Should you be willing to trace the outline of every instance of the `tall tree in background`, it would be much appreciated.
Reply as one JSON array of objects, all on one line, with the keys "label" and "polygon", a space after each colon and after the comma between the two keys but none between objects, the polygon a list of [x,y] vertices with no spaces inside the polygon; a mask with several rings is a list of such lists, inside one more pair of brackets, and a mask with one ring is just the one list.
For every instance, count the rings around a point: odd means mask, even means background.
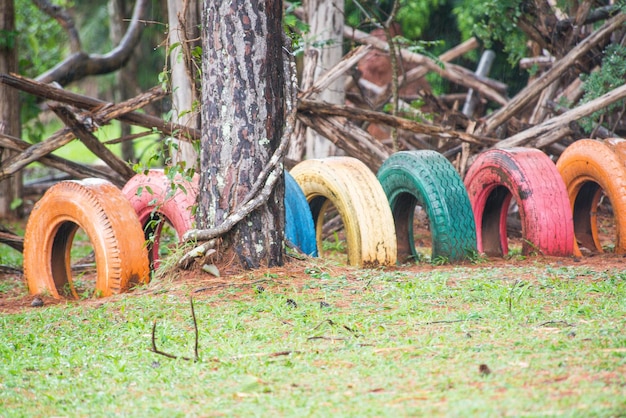
[{"label": "tall tree in background", "polygon": [[[135,76],[138,72],[138,61],[135,55],[131,55],[125,65],[120,68],[116,73],[116,84],[113,89],[115,102],[119,102],[126,100],[139,94],[141,90]],[[124,0],[109,0],[108,4],[110,20],[110,26],[109,35],[113,45],[118,45],[121,43],[123,36],[126,32],[128,23],[127,18],[132,10],[128,1]],[[135,157],[134,149],[132,141],[124,141],[121,145],[121,156],[124,161],[134,161]],[[120,137],[128,137],[131,133],[131,125],[122,123]]]},{"label": "tall tree in background", "polygon": [[[306,48],[317,48],[319,52],[314,74],[314,80],[340,62],[343,56],[344,4],[344,0],[304,0],[303,5],[305,12],[305,19],[310,26]],[[336,154],[336,146],[326,138],[320,135],[311,129],[307,129],[306,154],[307,158],[321,158]],[[344,83],[346,77],[340,77],[319,95],[319,99],[329,103],[338,104],[343,104],[345,100]],[[310,58],[310,54],[305,54],[305,60]]]},{"label": "tall tree in background", "polygon": [[[195,47],[200,45],[200,0],[167,0],[170,55],[171,82],[172,86],[172,120],[188,127],[200,129],[200,118],[195,108],[200,100],[196,83],[200,76],[198,69],[195,65],[194,54]],[[196,167],[197,153],[192,143],[174,140],[171,152],[173,164],[184,162],[187,168]]]},{"label": "tall tree in background", "polygon": [[[17,34],[15,28],[15,13],[13,0],[0,0],[0,73],[16,73],[18,68],[17,51]],[[0,132],[16,137],[20,137],[20,110],[17,90],[0,83]],[[21,175],[19,174],[0,182],[0,219],[18,215],[11,210],[12,202],[21,195]],[[0,148],[0,161],[7,159],[11,153],[9,150]]]},{"label": "tall tree in background", "polygon": [[[202,75],[202,130],[200,160],[200,191],[197,216],[198,227],[208,229],[218,226],[245,201],[254,184],[280,144],[284,120],[284,93],[285,81],[283,65],[282,16],[282,0],[203,0],[202,12],[203,44]],[[284,219],[284,185],[281,180],[270,194],[266,202],[247,216],[223,237],[223,248],[230,249],[236,253],[242,266],[252,269],[264,265],[281,265],[283,261]]]}]

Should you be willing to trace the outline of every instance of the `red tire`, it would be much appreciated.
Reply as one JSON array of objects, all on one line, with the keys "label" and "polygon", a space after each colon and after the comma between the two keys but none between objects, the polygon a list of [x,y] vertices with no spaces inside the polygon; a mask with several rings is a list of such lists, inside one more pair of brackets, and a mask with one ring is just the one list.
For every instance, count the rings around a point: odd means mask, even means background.
[{"label": "red tire", "polygon": [[508,243],[506,233],[506,227],[508,208],[512,198],[516,200],[522,225],[523,255],[537,251],[544,255],[559,256],[570,256],[573,252],[574,237],[572,216],[568,195],[563,181],[553,162],[542,152],[534,149],[520,148],[511,149],[493,149],[480,154],[466,174],[465,183],[472,206],[476,223],[478,251],[491,256],[505,256],[508,252]]},{"label": "red tire", "polygon": [[192,207],[196,203],[199,182],[197,174],[190,182],[178,175],[172,180],[166,175],[162,169],[153,169],[144,174],[138,174],[131,178],[124,187],[122,191],[135,210],[144,231],[146,239],[152,237],[149,252],[152,267],[157,269],[159,262],[159,248],[163,224],[160,220],[168,222],[180,237],[193,226],[194,222]]},{"label": "red tire", "polygon": [[593,252],[603,253],[603,249],[599,238],[597,220],[597,209],[603,193],[608,197],[612,206],[616,225],[615,232],[615,253],[621,254],[626,253],[626,170],[624,163],[626,159],[626,141],[613,139],[605,142],[587,139],[577,141],[567,147],[558,160],[556,165],[565,183],[569,196],[573,213],[575,237],[574,248],[575,255],[582,256],[579,245]]},{"label": "red tire", "polygon": [[72,278],[71,263],[71,249],[75,234],[80,227],[85,231],[93,247],[96,265],[96,277],[95,290],[97,296],[108,296],[126,291],[134,284],[149,282],[149,266],[144,237],[141,226],[133,209],[117,187],[105,180],[93,179],[86,179],[81,181],[65,181],[52,186],[36,204],[29,217],[25,231],[24,246],[24,272],[31,295],[48,293],[55,298],[66,297],[78,297]]}]

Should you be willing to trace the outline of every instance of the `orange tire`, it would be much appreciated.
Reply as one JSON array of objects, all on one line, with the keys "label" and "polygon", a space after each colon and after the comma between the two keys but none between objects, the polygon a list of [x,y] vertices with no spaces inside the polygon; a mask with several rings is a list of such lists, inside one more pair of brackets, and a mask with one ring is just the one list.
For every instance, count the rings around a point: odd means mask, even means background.
[{"label": "orange tire", "polygon": [[616,226],[615,253],[622,254],[626,252],[626,170],[622,156],[624,143],[620,141],[603,142],[589,139],[582,139],[567,147],[557,162],[557,167],[566,185],[573,214],[575,238],[574,249],[574,255],[582,256],[579,245],[595,252],[603,252],[602,246],[599,239],[597,221],[597,208],[603,191],[609,199],[613,208]]},{"label": "orange tire", "polygon": [[95,288],[96,296],[108,296],[126,291],[134,284],[149,282],[149,267],[148,256],[142,229],[134,209],[118,188],[107,181],[98,179],[86,179],[81,181],[65,181],[52,186],[36,204],[30,215],[26,226],[24,242],[24,272],[31,295],[47,293],[56,298],[78,296],[73,284],[70,262],[70,252],[75,234],[79,228],[83,229],[89,238],[94,249],[97,274]]}]

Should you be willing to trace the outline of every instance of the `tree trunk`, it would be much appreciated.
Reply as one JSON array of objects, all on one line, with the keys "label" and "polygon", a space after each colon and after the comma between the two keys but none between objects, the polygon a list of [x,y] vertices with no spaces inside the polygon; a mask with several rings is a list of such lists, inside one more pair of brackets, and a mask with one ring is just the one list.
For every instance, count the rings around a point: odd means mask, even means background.
[{"label": "tree trunk", "polygon": [[[15,19],[14,0],[0,0],[0,37],[0,73],[17,72],[17,34],[15,30]],[[20,112],[18,90],[0,83],[0,133],[20,138]],[[22,177],[20,173],[0,182],[0,218],[18,217],[21,213],[20,207],[16,211],[11,208],[13,202],[21,197],[22,183]],[[0,162],[10,158],[13,153],[6,149],[0,148]]]},{"label": "tree trunk", "polygon": [[[135,96],[141,92],[137,82],[136,75],[138,71],[137,59],[132,55],[128,61],[115,75],[117,83],[114,87],[114,102],[120,102]],[[127,29],[127,17],[132,10],[127,0],[109,0],[110,38],[114,46],[120,44]],[[124,141],[121,145],[121,156],[124,161],[135,161],[134,145],[133,141]],[[120,137],[125,137],[131,135],[131,125],[123,123],[121,123]]]},{"label": "tree trunk", "polygon": [[[195,81],[199,75],[193,63],[193,58],[191,52],[195,46],[199,46],[200,30],[199,26],[200,16],[200,9],[198,0],[167,0],[169,29],[169,46],[180,45],[170,49],[170,59],[172,94],[173,121],[194,128],[199,128],[200,119],[196,111],[192,111],[195,102],[199,102],[198,92]],[[192,143],[174,140],[174,145],[171,150],[173,163],[185,162],[186,168],[197,167],[197,153]]]},{"label": "tree trunk", "polygon": [[[239,202],[243,201],[281,141],[284,118],[284,88],[285,84],[282,51],[282,2],[278,0],[204,0],[202,17],[203,43],[202,76],[202,127],[200,161],[200,194],[198,200],[197,222],[199,229],[219,226],[230,213],[238,209]],[[240,222],[223,237],[222,249],[236,252],[241,265],[246,269],[283,264],[284,218],[284,183],[280,181],[269,196],[268,201]]]},{"label": "tree trunk", "polygon": [[[315,44],[323,45],[319,47],[320,52],[315,69],[314,80],[340,62],[343,56],[344,0],[304,0],[305,19],[310,27],[307,48],[313,48]],[[332,142],[309,128],[307,134],[306,157],[311,158],[321,158],[336,154],[336,148]],[[319,95],[320,100],[334,104],[343,104],[345,100],[344,85],[345,79],[343,75]],[[305,53],[305,60],[310,56]]]}]

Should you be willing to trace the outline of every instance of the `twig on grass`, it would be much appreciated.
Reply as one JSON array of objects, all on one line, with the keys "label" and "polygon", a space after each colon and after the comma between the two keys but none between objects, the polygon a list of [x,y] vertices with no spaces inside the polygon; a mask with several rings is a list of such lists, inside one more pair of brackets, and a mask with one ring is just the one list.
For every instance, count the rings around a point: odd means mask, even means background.
[{"label": "twig on grass", "polygon": [[517,286],[520,282],[519,280],[515,280],[510,290],[508,297],[508,310],[511,315],[512,311],[512,300],[513,292],[516,288]]},{"label": "twig on grass", "polygon": [[336,325],[335,324],[331,319],[327,319],[321,322],[311,330],[315,331],[321,326],[326,323],[327,323],[332,326]]},{"label": "twig on grass", "polygon": [[182,359],[182,360],[198,362],[199,361],[198,346],[198,342],[199,336],[197,323],[193,301],[193,298],[190,297],[190,304],[195,333],[194,357],[193,359],[188,357],[182,356],[178,356],[168,353],[162,351],[157,348],[156,343],[156,336],[155,338],[157,321],[155,320],[153,324],[152,331],[152,351],[157,354],[164,356],[168,358],[177,359]]},{"label": "twig on grass", "polygon": [[251,287],[254,285],[267,282],[273,282],[279,284],[279,285],[284,283],[271,279],[263,278],[265,279],[260,279],[252,282],[246,283],[222,283],[211,286],[195,289],[192,293],[200,293],[206,291],[223,288],[228,287]]},{"label": "twig on grass", "polygon": [[[330,319],[326,319],[313,328],[312,331],[319,329],[323,324],[328,324],[334,327],[334,326],[339,325]],[[360,334],[355,330],[345,325],[340,326],[349,332],[350,332],[353,336],[357,338],[363,336]],[[346,338],[317,336],[307,338],[307,340],[321,339],[344,340]]]},{"label": "twig on grass", "polygon": [[547,321],[538,325],[537,326],[537,327],[541,327],[549,325],[562,325],[566,327],[573,327],[576,325],[567,322],[563,320],[549,320],[551,321]]},{"label": "twig on grass", "polygon": [[303,351],[295,350],[283,350],[285,351],[272,352],[268,353],[264,352],[244,354],[231,357],[231,360],[235,360],[240,359],[252,357],[274,357],[287,356],[293,354],[299,354]]},{"label": "twig on grass", "polygon": [[312,337],[308,337],[307,339],[308,341],[318,339],[334,341],[342,341],[346,340],[346,338],[338,337],[334,337],[318,336],[314,336]]},{"label": "twig on grass", "polygon": [[425,325],[444,324],[448,324],[464,322],[470,321],[474,320],[475,321],[481,320],[483,318],[466,318],[468,319],[448,320],[444,320],[432,321],[419,324],[417,325]]}]

